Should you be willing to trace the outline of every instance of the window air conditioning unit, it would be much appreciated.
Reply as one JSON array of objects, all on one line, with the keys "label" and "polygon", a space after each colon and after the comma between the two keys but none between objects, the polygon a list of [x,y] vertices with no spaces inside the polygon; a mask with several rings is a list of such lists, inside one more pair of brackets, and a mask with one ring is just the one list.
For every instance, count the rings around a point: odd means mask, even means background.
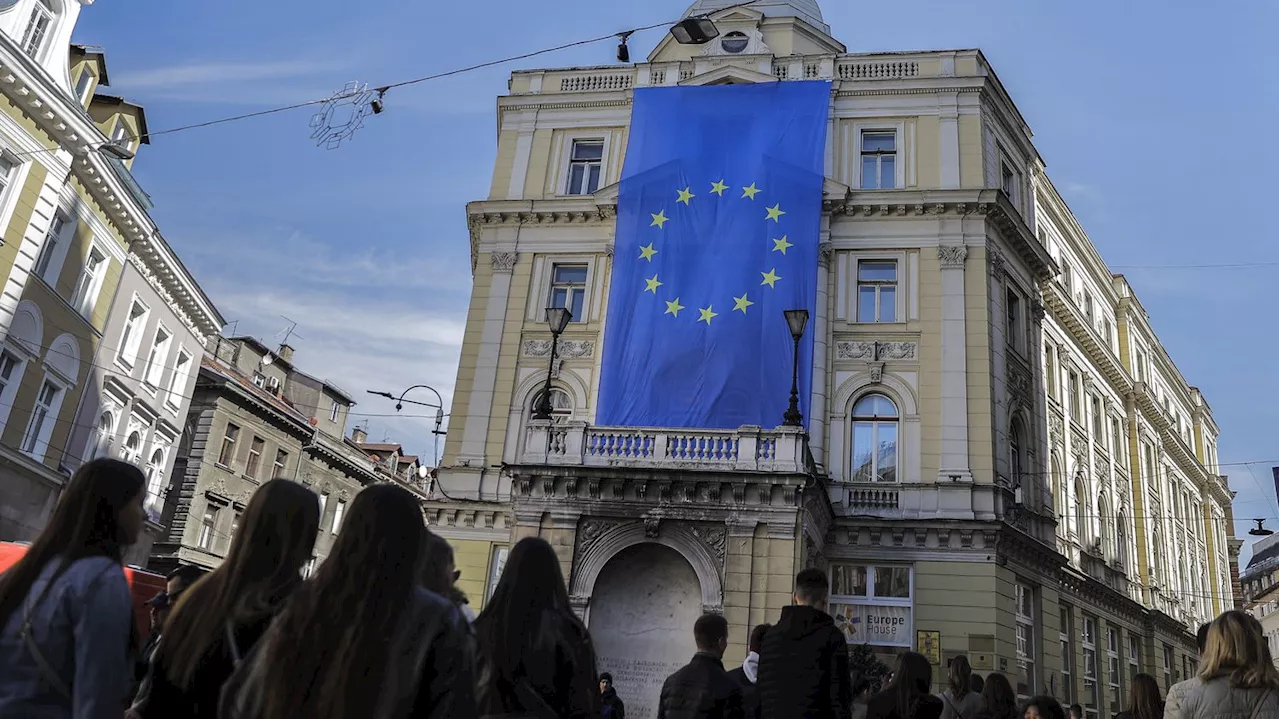
[{"label": "window air conditioning unit", "polygon": [[268,377],[267,380],[267,386],[270,390],[274,391],[279,389],[279,379],[275,377]]}]

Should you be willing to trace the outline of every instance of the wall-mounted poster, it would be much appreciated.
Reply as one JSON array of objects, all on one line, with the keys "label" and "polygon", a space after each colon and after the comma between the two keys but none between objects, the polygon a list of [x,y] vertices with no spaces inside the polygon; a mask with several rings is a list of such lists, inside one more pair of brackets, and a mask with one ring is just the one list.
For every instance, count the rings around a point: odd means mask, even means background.
[{"label": "wall-mounted poster", "polygon": [[849,643],[908,647],[912,647],[912,612],[910,606],[893,606],[862,604],[842,604],[832,603],[829,608],[837,626],[843,631]]},{"label": "wall-mounted poster", "polygon": [[941,665],[940,632],[936,631],[916,630],[916,651],[928,658],[931,664],[936,665]]}]

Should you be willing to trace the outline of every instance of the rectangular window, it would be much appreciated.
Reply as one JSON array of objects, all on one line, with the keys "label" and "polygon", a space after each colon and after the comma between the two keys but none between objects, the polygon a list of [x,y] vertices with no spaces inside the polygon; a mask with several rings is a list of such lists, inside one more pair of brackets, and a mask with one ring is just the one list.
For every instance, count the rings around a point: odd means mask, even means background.
[{"label": "rectangular window", "polygon": [[552,270],[551,296],[548,307],[569,309],[571,321],[578,322],[584,321],[583,309],[588,269],[586,264],[555,264]]},{"label": "rectangular window", "polygon": [[888,322],[896,322],[897,262],[892,260],[858,260],[857,265],[858,282],[857,317],[859,323]]},{"label": "rectangular window", "polygon": [[112,143],[128,151],[132,151],[134,146],[135,137],[125,121],[122,117],[118,118],[111,137]]},{"label": "rectangular window", "polygon": [[1128,652],[1126,657],[1129,668],[1129,678],[1132,679],[1132,677],[1141,672],[1141,645],[1139,637],[1133,634],[1128,634]]},{"label": "rectangular window", "polygon": [[1092,419],[1092,429],[1095,441],[1101,446],[1105,446],[1104,432],[1102,418],[1102,403],[1099,397],[1095,395],[1090,397],[1090,404]]},{"label": "rectangular window", "polygon": [[1054,349],[1047,345],[1044,352],[1044,367],[1046,391],[1050,397],[1057,398],[1056,367],[1054,361]]},{"label": "rectangular window", "polygon": [[0,195],[2,195],[8,188],[13,178],[15,165],[14,161],[6,156],[0,155]]},{"label": "rectangular window", "polygon": [[118,360],[126,366],[132,368],[136,360],[149,310],[146,305],[135,299],[130,307],[129,313],[118,347]]},{"label": "rectangular window", "polygon": [[1019,195],[1018,191],[1019,181],[1017,172],[1006,162],[1001,162],[1001,188],[1015,206],[1018,204],[1018,199]]},{"label": "rectangular window", "polygon": [[1031,696],[1035,694],[1036,664],[1037,651],[1034,636],[1035,614],[1035,593],[1033,587],[1018,583],[1015,587],[1016,649],[1016,656],[1018,671],[1015,689],[1018,696]]},{"label": "rectangular window", "polygon": [[244,474],[252,478],[256,479],[261,462],[261,457],[264,447],[264,440],[254,435],[251,440],[251,444]]},{"label": "rectangular window", "polygon": [[36,0],[23,35],[21,46],[24,52],[33,58],[37,58],[42,49],[45,40],[53,20],[53,14],[48,0]]},{"label": "rectangular window", "polygon": [[280,478],[284,476],[288,455],[286,451],[278,449],[276,453],[273,465],[273,471],[272,478]]},{"label": "rectangular window", "polygon": [[896,132],[879,130],[871,131],[862,131],[861,144],[861,189],[891,189],[896,187]]},{"label": "rectangular window", "polygon": [[330,422],[337,422],[339,417],[340,407],[339,403],[335,399],[332,403],[330,413]]},{"label": "rectangular window", "polygon": [[1111,322],[1105,319],[1102,322],[1104,343],[1108,350],[1112,350],[1113,346],[1113,330]]},{"label": "rectangular window", "polygon": [[574,140],[572,144],[568,177],[567,195],[587,195],[595,193],[599,188],[602,170],[603,140]]},{"label": "rectangular window", "polygon": [[1163,675],[1164,683],[1162,688],[1166,690],[1173,685],[1174,648],[1167,644],[1162,644]]},{"label": "rectangular window", "polygon": [[170,379],[165,400],[166,404],[173,409],[180,407],[186,383],[191,367],[192,357],[184,350],[180,349]]},{"label": "rectangular window", "polygon": [[1006,339],[1009,345],[1019,352],[1023,350],[1022,310],[1021,299],[1015,291],[1011,289],[1006,292],[1005,310],[1006,314]]},{"label": "rectangular window", "polygon": [[1147,382],[1147,361],[1146,354],[1141,350],[1136,350],[1135,354],[1136,373],[1138,381]]},{"label": "rectangular window", "polygon": [[1122,437],[1121,424],[1119,419],[1111,418],[1111,436],[1112,451],[1118,461],[1123,458],[1124,443]]},{"label": "rectangular window", "polygon": [[338,500],[336,504],[331,530],[333,534],[338,534],[339,532],[343,517],[345,512],[346,502],[342,500]]},{"label": "rectangular window", "polygon": [[43,456],[48,436],[56,419],[57,406],[60,393],[59,387],[46,379],[43,383],[37,397],[21,447],[23,451],[29,454]]},{"label": "rectangular window", "polygon": [[1073,275],[1070,263],[1064,257],[1062,262],[1060,280],[1062,285],[1066,292],[1068,301],[1074,301],[1074,288]]},{"label": "rectangular window", "polygon": [[1122,681],[1119,651],[1119,631],[1113,627],[1108,627],[1107,633],[1108,682],[1112,695],[1119,701],[1121,697],[1121,685]]},{"label": "rectangular window", "polygon": [[1060,610],[1060,631],[1059,635],[1062,661],[1062,691],[1056,694],[1064,699],[1064,703],[1075,702],[1076,689],[1073,679],[1073,669],[1075,662],[1074,648],[1070,633],[1071,621],[1070,607],[1062,606]]},{"label": "rectangular window", "polygon": [[486,591],[486,600],[491,599],[503,572],[509,551],[508,546],[502,546],[498,547],[494,547],[492,551],[488,583]]},{"label": "rectangular window", "polygon": [[158,327],[148,356],[146,369],[144,373],[144,383],[153,389],[159,386],[165,366],[169,344],[172,336],[162,327]]},{"label": "rectangular window", "polygon": [[241,516],[241,512],[235,510],[233,513],[230,530],[228,538],[228,544],[233,541],[239,527]]},{"label": "rectangular window", "polygon": [[1095,315],[1093,297],[1089,294],[1085,292],[1084,301],[1084,307],[1086,318],[1091,328],[1095,327]]},{"label": "rectangular window", "polygon": [[0,397],[4,397],[6,392],[8,392],[16,370],[21,362],[17,357],[8,351],[0,351]]},{"label": "rectangular window", "polygon": [[235,455],[235,446],[240,430],[240,428],[234,424],[228,423],[222,442],[219,456],[218,463],[225,467],[230,467]]},{"label": "rectangular window", "polygon": [[205,510],[201,520],[197,540],[197,545],[200,549],[209,550],[212,548],[220,508],[213,505],[208,505]]},{"label": "rectangular window", "polygon": [[1072,420],[1079,422],[1081,417],[1080,394],[1080,383],[1078,374],[1073,371],[1069,371],[1068,376],[1068,402],[1070,415]]},{"label": "rectangular window", "polygon": [[910,647],[915,639],[912,630],[912,585],[911,566],[847,564],[831,564],[832,586],[830,612],[844,632],[849,643]]},{"label": "rectangular window", "polygon": [[319,495],[319,514],[321,522],[323,522],[329,496],[326,492]]},{"label": "rectangular window", "polygon": [[86,258],[83,270],[77,281],[71,304],[86,318],[90,317],[95,308],[101,288],[107,261],[105,255],[97,246],[92,246]]},{"label": "rectangular window", "polygon": [[49,226],[33,267],[33,273],[51,285],[56,282],[56,269],[52,272],[50,271],[53,266],[52,259],[56,253],[56,249],[62,240],[62,234],[67,224],[67,218],[60,212],[55,212],[55,215]]},{"label": "rectangular window", "polygon": [[82,104],[87,104],[90,96],[90,90],[94,83],[95,77],[88,69],[82,69],[77,81],[75,89],[76,95]]}]

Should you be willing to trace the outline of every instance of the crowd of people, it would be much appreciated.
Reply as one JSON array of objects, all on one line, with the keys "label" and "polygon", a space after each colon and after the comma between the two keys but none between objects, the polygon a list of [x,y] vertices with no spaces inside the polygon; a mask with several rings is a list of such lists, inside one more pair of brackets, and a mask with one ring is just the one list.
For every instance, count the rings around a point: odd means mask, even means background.
[{"label": "crowd of people", "polygon": [[[301,576],[313,550],[319,522],[319,498],[310,489],[288,480],[269,480],[252,497],[224,562],[210,573],[182,568],[170,575],[165,590],[151,601],[151,636],[142,639],[134,625],[131,594],[121,568],[123,549],[137,540],[144,523],[145,477],[134,465],[106,458],[88,462],[71,478],[47,526],[18,563],[0,576],[0,716],[46,719],[354,719],[444,718],[625,719],[625,708],[608,673],[599,674],[590,635],[571,607],[557,554],[545,540],[530,537],[515,543],[491,600],[474,619],[456,583],[459,576],[449,544],[428,531],[415,496],[392,484],[369,486],[357,495],[328,558],[310,579]],[[723,665],[730,629],[722,615],[706,614],[691,627],[698,652],[663,684],[656,715],[664,719],[1064,719],[1067,713],[1053,697],[1039,696],[1020,704],[1007,678],[997,672],[977,678],[963,655],[949,661],[944,692],[933,694],[933,665],[913,651],[900,655],[885,689],[873,692],[868,678],[851,676],[846,639],[827,612],[827,575],[810,568],[797,574],[793,600],[774,623],[753,628],[746,661],[730,672]],[[1200,675],[1172,687],[1164,700],[1153,677],[1139,674],[1132,681],[1132,705],[1117,719],[1277,719],[1277,675],[1258,621],[1244,612],[1229,611],[1201,629]]]}]

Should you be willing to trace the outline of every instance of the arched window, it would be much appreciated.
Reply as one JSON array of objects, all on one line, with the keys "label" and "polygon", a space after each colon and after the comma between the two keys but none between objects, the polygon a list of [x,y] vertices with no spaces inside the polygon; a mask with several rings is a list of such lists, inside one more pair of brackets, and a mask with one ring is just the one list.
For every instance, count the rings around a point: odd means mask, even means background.
[{"label": "arched window", "polygon": [[1112,539],[1112,519],[1109,504],[1105,496],[1099,495],[1097,502],[1097,508],[1099,524],[1099,528],[1098,541],[1102,548],[1104,558],[1113,555],[1114,549],[1110,546]]},{"label": "arched window", "polygon": [[1127,534],[1127,518],[1122,508],[1117,515],[1115,531],[1115,555],[1120,564],[1120,570],[1127,571],[1129,553],[1130,549]]},{"label": "arched window", "polygon": [[156,448],[146,466],[147,488],[146,507],[149,513],[158,512],[160,506],[161,494],[163,487],[163,472],[165,464],[165,456],[163,450]]},{"label": "arched window", "polygon": [[867,394],[854,404],[852,420],[852,480],[856,482],[897,482],[898,408],[889,398],[881,394]]},{"label": "arched window", "polygon": [[1016,495],[1020,500],[1022,496],[1022,481],[1024,470],[1024,454],[1026,447],[1020,422],[1016,420],[1011,423],[1009,436],[1010,440],[1010,480],[1015,490]]},{"label": "arched window", "polygon": [[1082,478],[1078,476],[1075,483],[1075,502],[1076,535],[1081,547],[1088,547],[1089,534],[1088,530],[1089,524],[1087,497],[1084,483]]},{"label": "arched window", "polygon": [[21,45],[23,50],[31,57],[37,59],[51,30],[54,19],[54,9],[50,0],[35,0],[24,33]]},{"label": "arched window", "polygon": [[109,456],[115,421],[111,412],[102,412],[99,421],[91,433],[89,442],[85,452],[84,460],[88,462],[99,457]]},{"label": "arched window", "polygon": [[123,452],[122,459],[127,462],[138,464],[141,456],[141,434],[137,431],[133,431],[128,435]]},{"label": "arched window", "polygon": [[1051,458],[1051,476],[1054,506],[1054,511],[1057,518],[1057,533],[1065,537],[1067,533],[1067,511],[1068,503],[1061,462],[1055,453]]},{"label": "arched window", "polygon": [[[556,424],[566,423],[571,417],[573,412],[573,403],[569,394],[560,388],[552,387],[550,391],[550,395],[552,410],[552,421]],[[544,390],[540,390],[534,395],[529,407],[530,418],[536,411]]]}]

